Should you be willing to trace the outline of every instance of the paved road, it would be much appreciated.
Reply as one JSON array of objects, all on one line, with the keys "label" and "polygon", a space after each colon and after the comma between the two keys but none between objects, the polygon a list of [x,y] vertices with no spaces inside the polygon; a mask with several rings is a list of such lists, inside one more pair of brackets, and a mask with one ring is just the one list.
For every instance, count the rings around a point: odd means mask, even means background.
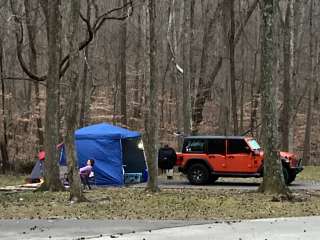
[{"label": "paved road", "polygon": [[184,221],[168,220],[164,221],[156,220],[0,220],[0,239],[7,240],[22,240],[55,239],[59,240],[66,239],[100,239],[104,237],[108,239],[113,236],[119,236],[135,232],[141,232],[159,229],[178,227],[208,223],[208,221]]},{"label": "paved road", "polygon": [[[219,180],[213,184],[201,186],[195,186],[190,184],[186,178],[181,177],[177,177],[172,180],[168,180],[164,178],[159,178],[159,183],[160,187],[167,188],[198,188],[203,189],[201,188],[212,189],[235,189],[254,190],[258,188],[261,182],[261,178],[257,179],[253,178],[244,179],[238,178],[219,178]],[[320,190],[320,181],[302,181],[298,180],[293,182],[290,186],[291,189],[296,190]],[[144,187],[140,184],[134,187]]]},{"label": "paved road", "polygon": [[[271,219],[267,219],[244,221],[234,223],[230,222],[206,224],[202,225],[188,226],[183,227],[162,229],[153,231],[148,231],[128,234],[120,236],[118,239],[135,240],[140,240],[144,239],[151,240],[159,240],[163,239],[170,240],[180,239],[187,240],[210,240],[267,240],[302,240],[319,239],[320,233],[320,217],[306,217],[302,218],[291,218]],[[103,240],[109,239],[106,237],[98,239]]]},{"label": "paved road", "polygon": [[16,221],[12,220],[0,220],[0,239],[11,240],[28,240],[53,239],[60,240],[64,239],[69,240],[73,239],[82,240],[88,239],[97,240],[121,239],[132,240],[158,240],[162,239],[169,240],[173,239],[196,240],[202,239],[219,240],[302,240],[319,239],[320,233],[320,217],[302,217],[300,218],[262,219],[258,220],[244,220],[237,222],[225,222],[213,221],[209,222],[189,221],[153,221],[143,220],[139,221],[135,220],[131,221],[113,220],[23,220]]}]

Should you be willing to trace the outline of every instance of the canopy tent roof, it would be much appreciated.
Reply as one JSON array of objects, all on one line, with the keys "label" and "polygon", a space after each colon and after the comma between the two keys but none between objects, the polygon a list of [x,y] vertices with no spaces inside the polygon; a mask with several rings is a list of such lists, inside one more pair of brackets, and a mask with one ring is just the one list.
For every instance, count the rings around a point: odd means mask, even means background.
[{"label": "canopy tent roof", "polygon": [[140,132],[133,131],[105,123],[100,123],[102,124],[97,124],[89,126],[79,129],[75,132],[75,135],[76,139],[102,139],[106,138],[111,139],[117,139],[136,138],[141,136]]}]

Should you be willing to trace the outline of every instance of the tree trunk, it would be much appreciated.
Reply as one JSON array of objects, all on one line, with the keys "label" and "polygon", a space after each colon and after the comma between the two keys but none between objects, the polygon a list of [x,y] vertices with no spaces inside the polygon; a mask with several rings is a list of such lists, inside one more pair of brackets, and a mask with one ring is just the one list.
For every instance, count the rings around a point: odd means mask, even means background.
[{"label": "tree trunk", "polygon": [[[29,65],[30,69],[34,74],[38,74],[37,68],[38,62],[36,47],[37,43],[36,42],[36,31],[37,26],[38,12],[37,7],[34,11],[34,6],[31,1],[26,0],[24,1],[26,16],[26,24],[28,32],[29,44],[30,47],[29,52]],[[35,99],[35,110],[37,130],[38,139],[38,143],[39,149],[43,150],[44,144],[43,127],[41,117],[40,105],[40,101],[39,82],[35,81],[34,83]],[[31,12],[34,12],[33,16],[32,16]]]},{"label": "tree trunk", "polygon": [[2,118],[1,119],[2,130],[0,138],[0,159],[1,171],[4,175],[9,168],[9,161],[7,143],[8,142],[7,137],[7,122],[5,108],[6,108],[5,99],[6,91],[5,93],[4,75],[3,62],[4,58],[3,49],[3,40],[4,39],[0,38],[0,68],[1,88],[1,97],[2,95],[1,102],[2,102],[1,111]]},{"label": "tree trunk", "polygon": [[285,151],[289,151],[289,142],[291,118],[292,107],[291,98],[291,89],[292,67],[293,67],[291,63],[293,58],[291,49],[293,48],[292,30],[291,22],[291,15],[293,0],[289,0],[287,3],[286,12],[286,17],[285,17],[283,33],[284,33],[283,42],[283,62],[284,66],[283,77],[284,80],[282,89],[283,93],[283,107],[281,119],[281,149]]},{"label": "tree trunk", "polygon": [[59,117],[58,111],[59,105],[59,86],[60,72],[59,68],[60,64],[61,39],[60,16],[60,0],[49,0],[45,6],[45,12],[47,12],[47,28],[48,50],[48,75],[46,83],[46,103],[45,126],[45,150],[46,154],[45,169],[45,180],[42,189],[47,189],[51,191],[59,191],[64,189],[59,178],[59,162],[58,164],[59,154],[56,148],[56,145],[59,141],[59,123],[58,125]]},{"label": "tree trunk", "polygon": [[307,118],[305,132],[304,140],[303,159],[306,165],[310,164],[311,140],[312,117],[312,104],[314,80],[314,60],[313,62],[314,54],[314,50],[313,43],[314,39],[313,26],[313,10],[314,0],[310,1],[309,23],[309,75],[308,94],[307,113],[306,111]]},{"label": "tree trunk", "polygon": [[[86,119],[87,103],[86,99],[87,99],[88,78],[89,62],[89,46],[87,46],[84,51],[85,59],[83,69],[83,73],[81,89],[81,96],[80,115],[80,127],[84,127],[86,123]],[[87,15],[86,17],[89,22],[91,21],[91,1],[87,1]]]},{"label": "tree trunk", "polygon": [[277,122],[277,109],[276,105],[277,101],[277,97],[274,86],[273,70],[274,54],[274,37],[273,33],[274,25],[273,23],[274,19],[274,7],[273,0],[264,0],[262,3],[261,13],[262,17],[262,35],[261,50],[262,48],[261,57],[261,74],[262,96],[262,107],[261,111],[263,135],[264,153],[264,160],[263,181],[259,189],[261,192],[275,194],[282,194],[289,195],[289,190],[284,181],[281,162],[278,149]]},{"label": "tree trunk", "polygon": [[[200,70],[198,83],[197,90],[193,106],[192,119],[192,130],[193,134],[197,134],[199,130],[199,126],[203,119],[202,111],[206,100],[209,96],[211,86],[207,86],[210,88],[207,88],[206,80],[206,76],[208,61],[208,54],[209,50],[210,36],[212,29],[218,18],[220,9],[222,7],[218,4],[213,17],[208,21],[208,13],[204,14],[204,18],[203,27],[204,34],[202,40],[202,46],[200,64]],[[221,64],[216,64],[221,67]]]},{"label": "tree trunk", "polygon": [[159,190],[158,185],[158,178],[157,180],[158,172],[157,154],[158,138],[158,113],[157,109],[158,101],[158,89],[157,66],[157,51],[156,30],[155,26],[156,14],[156,0],[149,0],[148,3],[149,25],[149,55],[150,63],[149,67],[150,75],[149,83],[147,86],[147,91],[146,99],[148,102],[145,122],[146,130],[145,135],[146,153],[148,166],[149,176],[147,187],[148,190],[154,192]]},{"label": "tree trunk", "polygon": [[[126,101],[127,97],[126,86],[127,86],[126,79],[126,54],[127,34],[127,22],[126,20],[121,23],[120,36],[120,44],[119,48],[120,54],[120,101],[121,124],[124,126],[128,125],[127,124],[127,110],[126,105],[127,105]],[[127,0],[122,0],[123,4],[123,5],[127,4]],[[125,15],[127,10],[125,7],[123,11]]]},{"label": "tree trunk", "polygon": [[229,3],[230,19],[230,30],[228,38],[229,49],[230,73],[230,78],[231,98],[231,108],[233,123],[233,133],[234,135],[238,135],[239,131],[238,124],[237,103],[236,81],[235,68],[235,25],[234,0],[229,0],[231,1],[226,1]]},{"label": "tree trunk", "polygon": [[135,67],[136,74],[135,78],[134,87],[135,85],[134,94],[133,114],[134,121],[137,122],[138,118],[140,118],[141,114],[140,96],[143,96],[139,94],[140,90],[139,86],[141,85],[141,74],[142,72],[140,68],[141,54],[140,52],[143,50],[142,47],[142,27],[141,16],[141,12],[139,12],[137,18],[138,16],[138,33],[136,50]]},{"label": "tree trunk", "polygon": [[70,8],[69,35],[68,41],[69,43],[70,59],[69,61],[70,65],[69,70],[70,88],[69,95],[67,99],[68,106],[68,110],[65,117],[66,121],[66,132],[65,141],[67,154],[68,164],[68,177],[70,180],[70,200],[75,202],[79,202],[85,200],[82,192],[77,161],[77,155],[75,145],[75,139],[74,134],[76,129],[79,125],[79,120],[78,116],[79,112],[79,99],[80,81],[79,70],[80,64],[79,51],[78,49],[80,33],[79,31],[80,27],[80,20],[79,16],[80,8],[80,1],[76,0],[72,0]]},{"label": "tree trunk", "polygon": [[191,43],[190,45],[191,39],[191,18],[192,6],[190,0],[184,0],[184,24],[183,29],[184,27],[183,33],[184,31],[183,42],[183,97],[182,103],[183,113],[183,131],[185,136],[189,135],[191,131],[191,114],[192,116],[191,109],[191,98],[190,93],[191,71],[190,67],[191,67],[190,61],[191,57]]}]

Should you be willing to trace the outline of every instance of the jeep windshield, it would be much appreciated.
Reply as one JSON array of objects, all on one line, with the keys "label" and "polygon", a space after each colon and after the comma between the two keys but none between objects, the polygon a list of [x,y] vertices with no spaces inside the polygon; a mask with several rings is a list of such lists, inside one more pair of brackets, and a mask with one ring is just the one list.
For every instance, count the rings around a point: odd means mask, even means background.
[{"label": "jeep windshield", "polygon": [[247,142],[251,149],[254,150],[260,150],[261,148],[259,144],[258,144],[256,140],[252,139]]}]

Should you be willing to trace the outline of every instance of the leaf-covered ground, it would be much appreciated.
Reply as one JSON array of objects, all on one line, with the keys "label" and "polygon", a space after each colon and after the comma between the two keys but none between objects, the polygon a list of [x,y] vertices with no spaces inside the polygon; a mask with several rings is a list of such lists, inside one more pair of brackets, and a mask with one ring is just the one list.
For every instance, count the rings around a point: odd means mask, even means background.
[{"label": "leaf-covered ground", "polygon": [[[68,192],[51,193],[49,192],[34,192],[30,191],[17,193],[7,192],[0,192],[0,219],[38,218],[42,219],[53,218],[110,219],[199,219],[203,220],[228,219],[244,219],[278,217],[320,215],[320,191],[294,191],[296,197],[294,201],[282,201],[271,196],[260,194],[254,191],[242,190],[208,189],[162,189],[161,192],[153,194],[147,192],[142,188],[124,188],[98,188],[90,191],[86,191],[85,195],[90,201],[85,203],[75,204],[71,204],[68,200]],[[320,180],[319,167],[313,168],[307,168],[299,178],[301,180]],[[4,176],[0,176],[0,186],[11,185],[23,182],[23,177]]]},{"label": "leaf-covered ground", "polygon": [[210,219],[245,219],[259,218],[293,216],[301,216],[320,215],[320,194],[316,192],[295,192],[299,195],[297,201],[290,202],[274,200],[272,196],[267,196],[254,192],[234,190],[183,189],[179,190],[171,189],[163,189],[160,193],[150,194],[139,188],[109,188],[105,189],[96,189],[86,192],[86,196],[91,202],[76,204],[71,204],[68,200],[68,192],[55,193],[43,192],[4,193],[0,193],[0,218],[10,219],[25,218],[72,218],[95,219]]}]

